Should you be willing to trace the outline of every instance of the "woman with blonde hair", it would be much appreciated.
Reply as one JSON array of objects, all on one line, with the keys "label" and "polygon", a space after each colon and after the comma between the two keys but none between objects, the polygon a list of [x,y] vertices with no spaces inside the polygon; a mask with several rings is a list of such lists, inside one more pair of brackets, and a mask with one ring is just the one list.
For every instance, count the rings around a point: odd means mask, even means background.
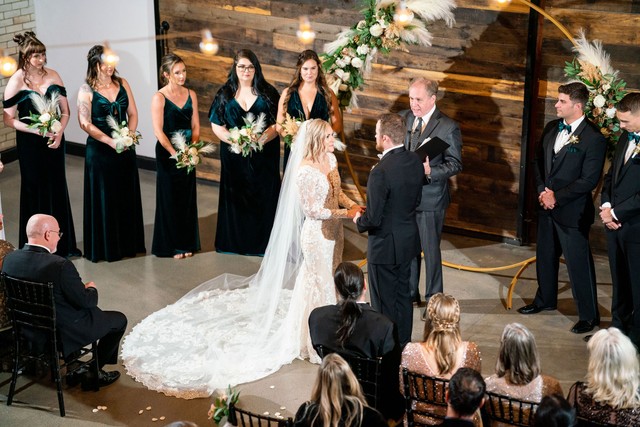
[{"label": "woman with blonde hair", "polygon": [[[424,331],[423,342],[408,343],[402,352],[401,367],[416,373],[448,380],[460,367],[467,367],[481,372],[481,357],[480,352],[475,343],[462,340],[459,324],[460,320],[460,309],[458,301],[452,296],[441,293],[436,293],[430,299],[426,309],[427,315]],[[438,424],[442,421],[435,418],[416,417],[416,421],[426,424]],[[435,406],[431,408],[423,408],[444,416],[445,412],[442,407]],[[401,377],[401,390],[403,390],[403,382]]]},{"label": "woman with blonde hair", "polygon": [[636,349],[630,339],[616,328],[612,327],[608,329],[603,329],[594,334],[587,345],[590,354],[586,382],[576,382],[571,386],[568,397],[569,403],[574,407],[579,418],[601,424],[630,426],[635,425],[640,425],[640,365]]},{"label": "woman with blonde hair", "polygon": [[320,367],[312,393],[311,400],[302,404],[296,413],[294,425],[298,427],[330,427],[387,426],[386,422],[380,413],[367,405],[359,383],[348,364],[343,358],[335,353],[331,353],[324,358]]},{"label": "woman with blonde hair", "polygon": [[487,391],[493,392],[522,400],[533,402],[540,402],[543,397],[554,394],[562,394],[562,389],[557,379],[541,374],[540,361],[534,335],[524,325],[517,323],[512,323],[505,326],[502,334],[498,356],[495,369],[496,373],[486,379]]}]

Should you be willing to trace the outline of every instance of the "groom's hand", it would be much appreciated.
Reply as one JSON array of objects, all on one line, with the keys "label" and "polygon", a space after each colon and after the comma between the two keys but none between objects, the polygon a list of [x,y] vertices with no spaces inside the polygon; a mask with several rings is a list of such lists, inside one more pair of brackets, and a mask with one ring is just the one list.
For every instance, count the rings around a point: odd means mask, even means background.
[{"label": "groom's hand", "polygon": [[360,216],[361,218],[361,214],[360,212],[356,212],[355,217],[354,215],[353,220],[354,224],[357,224],[357,221]]}]

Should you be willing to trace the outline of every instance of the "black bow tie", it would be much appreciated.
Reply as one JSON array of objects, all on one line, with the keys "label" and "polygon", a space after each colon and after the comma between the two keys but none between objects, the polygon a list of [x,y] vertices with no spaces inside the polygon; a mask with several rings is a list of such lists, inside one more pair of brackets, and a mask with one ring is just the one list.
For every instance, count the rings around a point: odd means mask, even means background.
[{"label": "black bow tie", "polygon": [[568,131],[567,132],[567,133],[571,133],[571,126],[565,123],[563,122],[565,121],[561,121],[558,125],[558,131],[561,132],[564,130]]},{"label": "black bow tie", "polygon": [[632,142],[637,145],[640,141],[640,135],[635,133],[628,133],[628,141],[631,142]]}]

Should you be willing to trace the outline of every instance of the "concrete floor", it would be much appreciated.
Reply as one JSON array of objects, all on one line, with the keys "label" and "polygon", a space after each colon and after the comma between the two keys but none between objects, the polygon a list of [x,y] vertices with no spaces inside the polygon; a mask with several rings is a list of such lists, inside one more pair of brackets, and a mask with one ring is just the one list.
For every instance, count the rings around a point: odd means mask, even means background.
[{"label": "concrete floor", "polygon": [[[565,269],[561,267],[561,285],[557,311],[528,316],[519,315],[515,309],[532,300],[536,290],[535,267],[530,267],[519,282],[513,301],[514,311],[505,308],[508,285],[515,270],[488,275],[444,268],[445,291],[459,299],[462,311],[461,327],[464,340],[476,341],[482,352],[484,376],[492,375],[502,329],[506,323],[521,322],[532,330],[537,338],[544,373],[558,377],[566,394],[571,383],[585,376],[588,355],[583,338],[568,331],[578,319]],[[157,258],[149,254],[113,263],[93,263],[81,258],[73,261],[85,281],[95,280],[100,293],[100,308],[120,310],[126,314],[131,328],[149,314],[171,303],[205,280],[224,272],[248,275],[257,271],[262,258],[218,254],[213,251],[218,191],[217,185],[198,183],[200,228],[203,250],[190,259],[178,260]],[[124,374],[118,382],[97,392],[82,392],[79,387],[64,391],[67,418],[59,418],[55,389],[47,379],[30,385],[24,378],[18,381],[19,392],[10,408],[5,405],[10,376],[8,372],[0,372],[0,425],[17,425],[75,426],[94,425],[132,426],[163,425],[176,420],[190,420],[202,426],[210,424],[206,414],[213,399],[182,400],[150,391],[126,375],[122,366],[116,366]],[[272,375],[256,382],[240,385],[240,405],[256,412],[280,412],[285,416],[292,416],[300,404],[309,398],[317,367],[305,361],[296,360]],[[484,267],[510,264],[534,256],[534,248],[515,246],[446,234],[442,241],[443,259],[452,263]],[[8,240],[17,244],[17,233],[20,179],[17,161],[7,165],[0,177],[0,188]],[[67,176],[79,247],[82,248],[82,208],[83,158],[67,156]],[[144,213],[146,245],[150,251],[155,207],[155,172],[140,171]],[[604,328],[610,321],[611,282],[606,256],[596,256],[599,302]],[[366,256],[366,237],[358,234],[351,223],[345,222],[345,260],[360,261]],[[421,339],[423,324],[419,311],[415,308],[413,340]],[[105,411],[92,412],[98,405],[107,407]]]}]

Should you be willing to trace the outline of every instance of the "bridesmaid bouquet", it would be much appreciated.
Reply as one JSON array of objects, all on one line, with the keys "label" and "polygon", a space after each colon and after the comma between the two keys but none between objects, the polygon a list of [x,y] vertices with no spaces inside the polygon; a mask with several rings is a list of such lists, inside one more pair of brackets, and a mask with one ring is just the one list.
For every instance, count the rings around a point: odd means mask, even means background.
[{"label": "bridesmaid bouquet", "polygon": [[119,124],[113,116],[109,115],[106,120],[108,125],[111,127],[112,131],[111,136],[114,140],[116,144],[116,152],[119,153],[131,149],[135,149],[135,145],[139,145],[139,140],[142,139],[141,133],[138,131],[131,131],[128,127],[126,121],[123,121]]},{"label": "bridesmaid bouquet", "polygon": [[176,149],[176,154],[170,157],[176,160],[176,167],[179,169],[187,167],[187,173],[191,173],[201,161],[201,155],[210,153],[214,151],[214,147],[213,144],[203,141],[192,142],[187,144],[185,135],[183,131],[179,131],[172,134],[171,143]]},{"label": "bridesmaid bouquet", "polygon": [[[30,98],[37,112],[38,113],[32,113],[27,117],[22,118],[27,119],[31,122],[27,127],[30,129],[37,129],[38,133],[44,136],[49,132],[56,133],[60,132],[62,129],[62,125],[60,121],[61,116],[59,106],[60,96],[56,91],[48,99],[36,92],[31,92]],[[49,138],[47,142],[48,146],[53,143],[53,139]]]},{"label": "bridesmaid bouquet", "polygon": [[292,117],[289,113],[286,113],[285,119],[281,124],[283,131],[284,135],[283,139],[287,147],[291,147],[294,139],[298,131],[304,120],[297,119]]},{"label": "bridesmaid bouquet", "polygon": [[244,158],[250,155],[255,151],[262,151],[263,146],[263,142],[260,142],[260,137],[265,129],[266,127],[266,116],[263,112],[256,118],[252,113],[248,113],[246,117],[243,118],[244,126],[230,129],[230,133],[229,137],[230,145],[229,150],[236,154],[241,154]]}]

